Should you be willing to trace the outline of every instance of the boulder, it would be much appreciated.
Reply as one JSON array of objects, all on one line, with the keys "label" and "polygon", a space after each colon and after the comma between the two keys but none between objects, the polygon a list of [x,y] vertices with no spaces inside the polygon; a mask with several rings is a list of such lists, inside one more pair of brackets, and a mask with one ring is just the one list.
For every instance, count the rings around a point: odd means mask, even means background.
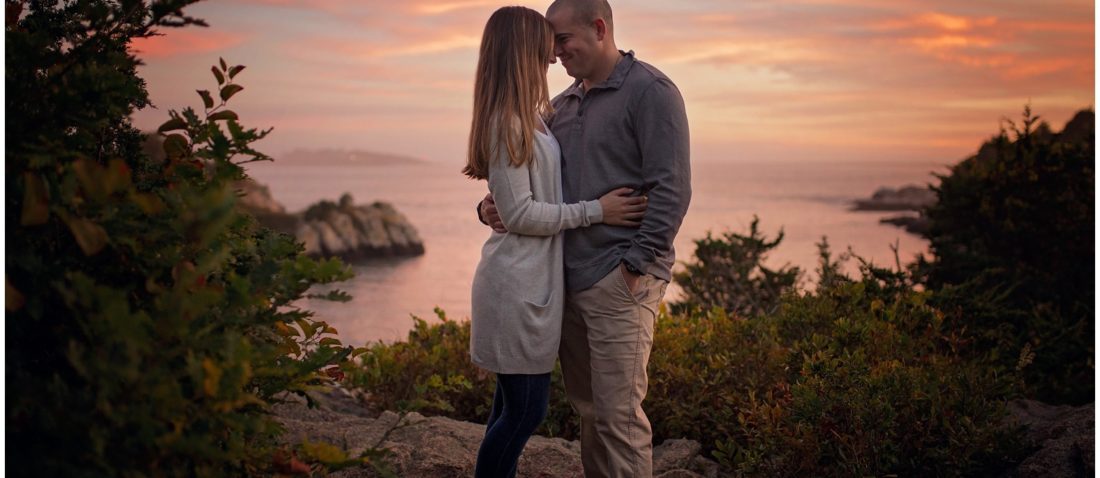
[{"label": "boulder", "polygon": [[[355,457],[369,448],[380,447],[389,451],[388,463],[397,476],[468,477],[473,475],[477,452],[485,430],[484,424],[463,422],[443,417],[426,417],[416,413],[401,415],[388,411],[375,416],[350,393],[341,388],[334,388],[325,393],[310,394],[319,408],[311,409],[299,398],[288,398],[287,403],[272,407],[276,418],[286,429],[283,439],[290,445],[306,441],[323,442],[339,446]],[[579,441],[534,436],[528,442],[520,459],[517,476],[522,477],[583,477]],[[654,448],[654,476],[669,478],[715,477],[718,473],[717,463],[699,456],[701,445],[689,440],[669,440]],[[374,470],[365,467],[335,471],[328,476],[346,478],[379,476]]]},{"label": "boulder", "polygon": [[321,245],[321,236],[319,232],[313,225],[306,223],[300,223],[297,227],[294,233],[298,240],[303,243],[305,255],[314,256],[320,256],[323,252]]},{"label": "boulder", "polygon": [[1037,450],[1003,478],[1058,478],[1093,477],[1095,468],[1094,453],[1094,403],[1078,407],[1049,405],[1033,400],[1014,400],[1008,404],[1010,423],[1025,426],[1025,441]]}]

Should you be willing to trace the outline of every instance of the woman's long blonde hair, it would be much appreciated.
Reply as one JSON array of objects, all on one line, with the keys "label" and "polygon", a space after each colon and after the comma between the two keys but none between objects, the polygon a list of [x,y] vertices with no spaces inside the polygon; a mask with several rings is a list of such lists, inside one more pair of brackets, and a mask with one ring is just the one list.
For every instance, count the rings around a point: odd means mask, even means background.
[{"label": "woman's long blonde hair", "polygon": [[553,57],[553,27],[540,13],[525,7],[511,6],[498,9],[488,20],[482,38],[475,82],[473,114],[469,139],[467,163],[462,172],[473,179],[487,179],[488,166],[502,141],[506,147],[512,166],[522,166],[533,160],[534,132],[540,118],[546,118],[551,112],[546,74],[546,66]]}]

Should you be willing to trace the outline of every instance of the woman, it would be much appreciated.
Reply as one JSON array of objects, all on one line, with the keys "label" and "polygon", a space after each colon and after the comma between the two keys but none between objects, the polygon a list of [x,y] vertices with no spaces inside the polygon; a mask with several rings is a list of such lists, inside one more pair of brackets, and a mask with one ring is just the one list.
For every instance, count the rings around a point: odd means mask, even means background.
[{"label": "woman", "polygon": [[471,358],[476,365],[497,374],[497,385],[486,434],[478,453],[476,477],[514,476],[521,451],[546,414],[550,380],[560,340],[564,287],[561,230],[601,223],[637,227],[646,207],[644,197],[630,197],[631,189],[620,188],[594,200],[562,205],[559,146],[544,121],[551,112],[546,76],[549,65],[554,62],[552,27],[539,13],[525,7],[503,7],[490,16],[484,31],[476,75],[473,116],[465,174],[474,179],[486,179],[507,233],[494,232],[484,245],[473,283],[472,302]]}]

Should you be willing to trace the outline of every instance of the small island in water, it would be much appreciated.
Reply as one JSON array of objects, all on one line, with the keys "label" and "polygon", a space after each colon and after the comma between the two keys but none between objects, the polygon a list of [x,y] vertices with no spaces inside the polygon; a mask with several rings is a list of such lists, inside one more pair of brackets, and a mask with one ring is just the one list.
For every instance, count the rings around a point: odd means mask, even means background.
[{"label": "small island in water", "polygon": [[419,256],[424,253],[424,245],[415,227],[389,203],[378,201],[365,205],[356,205],[351,195],[346,192],[337,202],[323,200],[298,213],[288,213],[283,205],[274,200],[266,186],[252,180],[247,180],[236,183],[243,195],[239,205],[256,217],[260,223],[274,230],[293,235],[304,244],[306,254],[313,257],[325,257],[334,256],[352,262],[371,258]]}]

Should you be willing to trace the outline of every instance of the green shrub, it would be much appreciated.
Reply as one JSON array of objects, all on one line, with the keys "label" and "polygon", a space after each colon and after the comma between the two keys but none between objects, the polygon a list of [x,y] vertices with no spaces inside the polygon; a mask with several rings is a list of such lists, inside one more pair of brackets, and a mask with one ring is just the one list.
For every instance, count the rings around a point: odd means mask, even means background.
[{"label": "green shrub", "polygon": [[[8,472],[14,476],[217,476],[270,475],[281,470],[274,457],[278,428],[267,408],[286,392],[300,393],[331,381],[325,369],[341,362],[351,351],[340,348],[333,329],[292,305],[313,285],[345,279],[351,275],[339,261],[315,262],[301,255],[302,247],[293,238],[260,228],[253,218],[237,210],[232,182],[245,177],[241,163],[268,158],[250,147],[268,132],[243,128],[224,103],[242,88],[231,81],[244,67],[214,66],[219,88],[200,114],[188,107],[164,124],[166,159],[156,162],[142,151],[143,136],[130,123],[130,113],[149,104],[142,80],[135,73],[138,60],[127,50],[131,39],[150,35],[156,27],[202,23],[180,13],[192,1],[140,2],[47,2],[9,2],[6,27],[7,161],[6,351]],[[343,301],[347,296],[338,292],[326,297]]]},{"label": "green shrub", "polygon": [[728,231],[720,237],[714,237],[708,232],[705,238],[696,240],[695,261],[685,265],[685,270],[674,275],[675,282],[681,287],[683,294],[681,301],[672,305],[673,311],[679,312],[691,309],[707,310],[717,307],[740,316],[756,316],[772,313],[777,309],[781,295],[795,289],[801,275],[800,268],[786,265],[774,270],[764,265],[769,252],[776,248],[782,241],[784,234],[781,229],[776,238],[770,241],[758,231],[759,219],[754,216],[748,235]]},{"label": "green shrub", "polygon": [[836,281],[811,293],[786,295],[777,314],[747,320],[719,312],[667,318],[657,334],[651,366],[651,388],[647,408],[658,437],[691,437],[712,448],[723,467],[739,476],[985,476],[1014,461],[1019,450],[1018,435],[1000,425],[1005,415],[1004,398],[1013,395],[1016,384],[1011,370],[997,370],[961,356],[966,341],[943,326],[943,314],[927,305],[929,293],[912,291],[899,275],[865,265],[858,281]]},{"label": "green shrub", "polygon": [[469,323],[449,320],[441,309],[435,309],[441,323],[430,325],[424,320],[414,316],[414,326],[408,335],[407,341],[390,344],[379,342],[356,351],[359,366],[352,371],[345,381],[346,386],[359,387],[368,392],[368,400],[373,408],[380,410],[415,410],[427,414],[447,414],[457,419],[476,421],[482,415],[487,418],[495,383],[492,377],[481,372],[470,360],[468,355]]},{"label": "green shrub", "polygon": [[[379,342],[355,351],[355,367],[350,370],[344,382],[345,386],[364,390],[369,406],[376,410],[416,411],[428,415],[441,415],[456,419],[477,423],[486,423],[491,408],[495,384],[495,375],[474,365],[469,357],[470,322],[450,320],[442,310],[437,308],[436,313],[440,322],[431,324],[421,318],[413,317],[414,326],[404,342],[389,343]],[[551,402],[547,417],[537,433],[544,436],[576,439],[579,435],[579,423],[565,397],[560,367],[556,366],[552,373]]]},{"label": "green shrub", "polygon": [[973,350],[986,353],[1007,366],[1022,353],[1034,353],[1034,362],[1025,370],[1028,395],[1049,402],[1087,403],[1093,401],[1094,275],[1094,112],[1082,110],[1056,135],[1026,108],[1021,126],[1009,123],[1012,128],[982,145],[978,153],[953,167],[950,174],[940,176],[937,203],[928,209],[931,259],[922,259],[913,268],[927,288],[937,291],[935,305],[948,312],[953,328],[966,330],[978,344]]},{"label": "green shrub", "polygon": [[[1015,370],[996,368],[966,357],[967,339],[945,326],[943,313],[929,305],[932,292],[917,292],[907,274],[863,266],[859,279],[845,277],[822,242],[821,281],[815,291],[782,295],[776,313],[748,319],[716,309],[659,315],[649,369],[650,389],[644,406],[654,428],[656,442],[674,438],[698,439],[727,472],[740,476],[968,476],[992,474],[1018,460],[1019,434],[1002,426],[1005,399],[1015,395],[1018,385]],[[349,382],[366,390],[378,408],[400,408],[415,400],[431,403],[430,412],[479,423],[487,418],[493,391],[493,379],[480,373],[468,358],[469,323],[446,320],[436,325],[417,320],[407,342],[372,345]],[[550,412],[539,433],[577,439],[577,419],[565,399],[556,370]]]}]

